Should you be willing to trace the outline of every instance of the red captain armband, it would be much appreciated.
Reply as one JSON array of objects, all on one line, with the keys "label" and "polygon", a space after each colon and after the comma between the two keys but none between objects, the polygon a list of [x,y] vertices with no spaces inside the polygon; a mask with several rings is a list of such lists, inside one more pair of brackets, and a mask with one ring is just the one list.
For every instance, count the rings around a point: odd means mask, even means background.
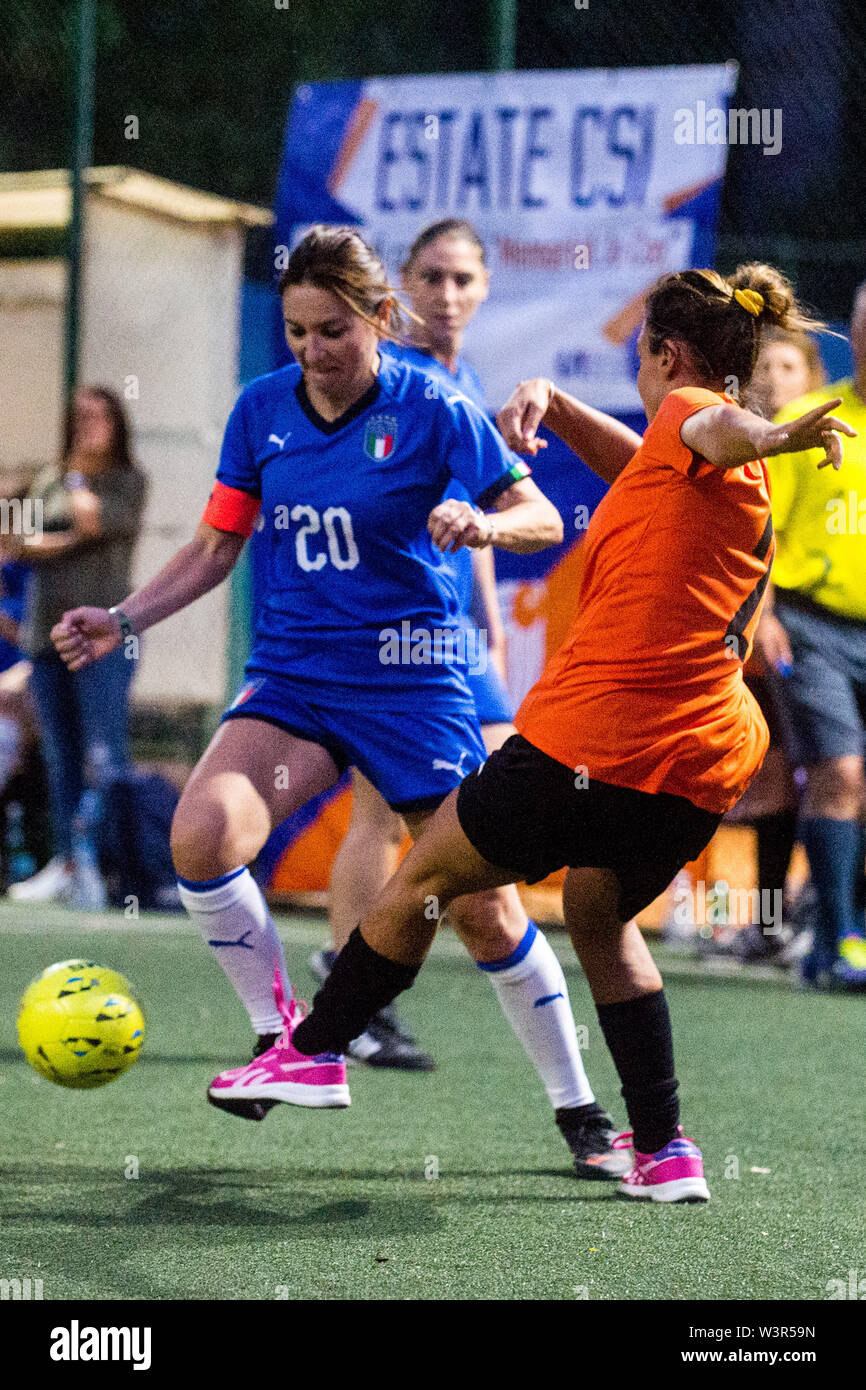
[{"label": "red captain armband", "polygon": [[261,501],[240,489],[226,485],[216,480],[201,520],[218,530],[236,533],[249,538],[253,531],[256,519],[261,507]]}]

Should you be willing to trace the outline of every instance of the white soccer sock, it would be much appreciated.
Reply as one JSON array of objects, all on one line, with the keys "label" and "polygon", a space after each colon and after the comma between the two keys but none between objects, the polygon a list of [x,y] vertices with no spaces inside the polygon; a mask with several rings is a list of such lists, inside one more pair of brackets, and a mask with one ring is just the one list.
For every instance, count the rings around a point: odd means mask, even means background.
[{"label": "white soccer sock", "polygon": [[522,943],[503,961],[477,964],[488,976],[498,996],[503,1012],[544,1084],[548,1096],[555,1109],[588,1105],[595,1099],[583,1065],[565,979],[560,963],[545,936],[530,921]]},{"label": "white soccer sock", "polygon": [[261,891],[245,866],[204,885],[181,879],[177,882],[181,900],[234,987],[248,1013],[253,1029],[259,1034],[280,1032],[284,1024],[275,1002],[273,988],[275,967],[280,964],[286,997],[290,998],[290,989],[281,942]]}]

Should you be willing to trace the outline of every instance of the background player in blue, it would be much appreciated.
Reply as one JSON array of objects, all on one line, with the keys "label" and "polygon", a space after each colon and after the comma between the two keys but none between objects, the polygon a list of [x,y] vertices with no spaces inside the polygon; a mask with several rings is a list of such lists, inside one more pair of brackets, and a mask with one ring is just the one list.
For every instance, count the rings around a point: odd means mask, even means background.
[{"label": "background player in blue", "polygon": [[[427,379],[415,369],[379,354],[378,345],[400,313],[380,261],[353,228],[317,228],[306,234],[279,280],[289,344],[298,362],[249,384],[239,398],[228,421],[216,483],[196,536],[157,576],[115,610],[79,608],[66,614],[51,635],[73,671],[117,648],[123,639],[180,610],[227,577],[261,512],[269,546],[267,583],[244,685],[187,784],[174,819],[171,843],[183,901],[243,1001],[260,1041],[252,1062],[215,1077],[207,1094],[214,1105],[255,1120],[280,1101],[316,1108],[349,1105],[344,1057],[302,1057],[291,1044],[303,1007],[284,998],[285,966],[278,934],[260,891],[246,868],[276,824],[333,783],[349,764],[359,767],[416,834],[445,796],[486,755],[460,660],[457,594],[440,556],[449,546],[496,544],[519,551],[535,551],[561,539],[561,519],[485,416],[461,395],[426,394]],[[581,1062],[561,968],[547,942],[527,922],[513,888],[473,895],[452,905],[448,916],[476,961],[510,964],[507,1016],[548,1088],[570,1106]],[[602,1164],[619,1165],[622,1157],[599,1137],[588,1174],[606,1177]],[[463,482],[476,503],[440,499],[450,477]],[[600,1109],[590,1100],[583,1108],[589,1121]]]},{"label": "background player in blue", "polygon": [[[481,383],[472,366],[460,356],[465,329],[488,294],[489,280],[484,243],[471,222],[448,218],[423,229],[410,246],[401,269],[402,281],[414,314],[406,344],[384,341],[382,351],[425,372],[430,390],[459,391],[486,413],[487,405]],[[333,863],[327,900],[334,945],[313,955],[310,965],[322,981],[359,920],[396,869],[406,827],[368,780],[355,770],[350,824]],[[472,664],[466,675],[488,754],[515,731],[511,722],[513,712],[504,683],[504,631],[497,599],[493,550],[464,548],[443,556],[457,589],[461,617],[476,651],[482,650],[486,660]],[[364,1034],[350,1045],[351,1056],[372,1066],[411,1070],[431,1070],[434,1059],[420,1050],[392,1007],[375,1017]],[[450,483],[445,495],[468,500],[468,492],[457,482]]]}]

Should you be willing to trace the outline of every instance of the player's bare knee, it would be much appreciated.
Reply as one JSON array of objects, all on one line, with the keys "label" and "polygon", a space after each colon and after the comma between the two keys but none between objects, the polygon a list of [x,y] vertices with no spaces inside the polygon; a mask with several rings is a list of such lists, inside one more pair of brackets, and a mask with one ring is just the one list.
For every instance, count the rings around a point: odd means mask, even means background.
[{"label": "player's bare knee", "polygon": [[826,816],[844,819],[855,819],[861,813],[864,795],[864,778],[863,761],[855,754],[814,764],[808,771],[806,797],[804,811],[807,816]]},{"label": "player's bare knee", "polygon": [[378,899],[374,911],[390,912],[402,918],[408,919],[420,913],[426,920],[440,920],[453,896],[453,890],[449,890],[448,875],[442,872],[430,869],[416,862],[410,854],[403,862]]},{"label": "player's bare knee", "polygon": [[170,844],[173,862],[179,877],[197,881],[217,877],[238,865],[239,861],[235,854],[227,810],[215,802],[186,809],[181,800],[172,822]]},{"label": "player's bare knee", "polygon": [[506,954],[518,944],[525,931],[527,919],[520,906],[518,898],[516,913],[507,890],[495,889],[463,896],[453,900],[448,909],[449,919],[466,947],[475,956],[486,957],[501,947]]}]

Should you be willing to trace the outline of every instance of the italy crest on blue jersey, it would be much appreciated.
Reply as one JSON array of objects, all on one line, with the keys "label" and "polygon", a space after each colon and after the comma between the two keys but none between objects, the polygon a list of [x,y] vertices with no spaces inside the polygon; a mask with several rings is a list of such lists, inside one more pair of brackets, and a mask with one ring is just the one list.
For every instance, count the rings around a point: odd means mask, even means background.
[{"label": "italy crest on blue jersey", "polygon": [[365,434],[364,445],[365,451],[372,459],[381,459],[389,457],[394,449],[397,437],[397,417],[385,415],[375,415],[369,420]]}]

